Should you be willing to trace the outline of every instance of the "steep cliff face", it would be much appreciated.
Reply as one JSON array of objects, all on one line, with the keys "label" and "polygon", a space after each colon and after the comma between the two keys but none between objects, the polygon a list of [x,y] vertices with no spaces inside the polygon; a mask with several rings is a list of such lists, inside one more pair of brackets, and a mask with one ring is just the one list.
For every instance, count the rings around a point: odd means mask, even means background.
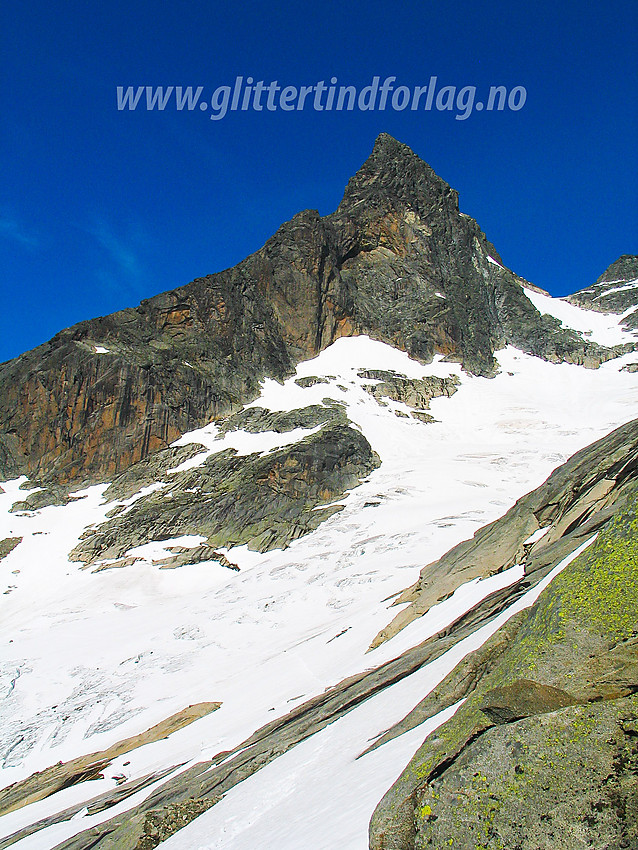
[{"label": "steep cliff face", "polygon": [[427,362],[439,351],[476,374],[493,374],[495,350],[510,342],[524,351],[557,362],[567,361],[595,367],[614,354],[561,327],[557,320],[540,314],[525,296],[521,280],[502,266],[498,255],[474,220],[459,212],[457,194],[406,146],[382,133],[367,161],[350,181],[336,213],[322,218],[316,211],[304,211],[282,226],[264,247],[232,269],[210,275],[106,317],[83,322],[0,367],[0,479],[25,473],[32,477],[76,483],[110,477],[173,441],[182,433],[231,412],[256,395],[259,381],[266,376],[282,379],[301,360],[313,356],[341,336],[363,333],[394,345]]}]

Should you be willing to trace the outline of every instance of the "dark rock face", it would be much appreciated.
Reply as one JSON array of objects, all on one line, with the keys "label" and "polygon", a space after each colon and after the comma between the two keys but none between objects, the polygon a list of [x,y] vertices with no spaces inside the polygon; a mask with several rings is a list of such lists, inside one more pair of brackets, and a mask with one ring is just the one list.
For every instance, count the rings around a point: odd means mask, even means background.
[{"label": "dark rock face", "polygon": [[[128,550],[152,540],[166,540],[182,535],[202,535],[207,537],[209,557],[217,555],[215,548],[246,544],[257,552],[286,546],[293,540],[313,530],[341,506],[322,507],[342,495],[381,463],[365,437],[349,425],[332,423],[294,444],[264,454],[238,455],[231,448],[210,456],[197,468],[176,473],[169,478],[169,487],[139,498],[123,515],[116,514],[96,529],[86,532],[69,558],[91,565],[104,560],[121,559]],[[192,562],[187,554],[181,559],[171,560],[169,567]],[[123,491],[116,481],[116,492]],[[125,566],[129,563],[118,563],[114,566]],[[332,413],[327,407],[325,417]]]},{"label": "dark rock face", "polygon": [[169,444],[186,431],[233,412],[256,395],[262,377],[281,378],[291,373],[297,361],[313,356],[340,336],[365,333],[394,345],[427,362],[437,351],[459,361],[472,373],[490,375],[494,369],[493,351],[509,342],[536,356],[594,366],[613,354],[562,328],[556,320],[541,316],[525,296],[519,277],[488,259],[501,260],[476,223],[458,211],[458,195],[407,147],[382,133],[366,163],[350,181],[336,213],[323,218],[315,211],[304,211],[282,226],[264,247],[232,269],[205,277],[109,316],[79,323],[45,344],[0,366],[0,479],[27,473],[29,477],[76,483],[107,479]]}]

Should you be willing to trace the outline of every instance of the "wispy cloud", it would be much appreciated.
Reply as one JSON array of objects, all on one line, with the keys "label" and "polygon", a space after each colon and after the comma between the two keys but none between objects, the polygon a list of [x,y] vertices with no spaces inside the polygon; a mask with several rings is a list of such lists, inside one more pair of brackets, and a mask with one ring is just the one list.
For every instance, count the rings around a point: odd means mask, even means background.
[{"label": "wispy cloud", "polygon": [[141,273],[141,263],[137,252],[130,242],[118,236],[111,227],[102,221],[92,228],[86,229],[94,237],[118,269],[131,278],[137,278]]},{"label": "wispy cloud", "polygon": [[104,219],[98,219],[91,225],[81,228],[94,239],[99,250],[95,271],[95,275],[100,284],[112,290],[124,292],[131,297],[138,298],[148,275],[143,258],[149,249],[149,238],[139,226],[121,225],[116,227]]},{"label": "wispy cloud", "polygon": [[6,240],[19,245],[29,250],[35,250],[39,248],[41,244],[41,240],[37,234],[26,227],[20,219],[9,210],[4,209],[0,211],[0,236]]}]

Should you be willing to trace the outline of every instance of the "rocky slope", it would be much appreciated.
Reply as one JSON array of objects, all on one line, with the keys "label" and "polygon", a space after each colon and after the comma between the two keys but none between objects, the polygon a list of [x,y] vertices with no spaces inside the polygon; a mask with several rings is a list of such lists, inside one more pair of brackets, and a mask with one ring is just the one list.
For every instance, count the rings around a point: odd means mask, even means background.
[{"label": "rocky slope", "polygon": [[262,552],[274,548],[285,548],[293,540],[313,530],[342,506],[320,507],[332,503],[378,466],[380,462],[363,435],[347,424],[332,424],[291,446],[272,451],[264,456],[257,453],[239,457],[232,449],[211,455],[199,467],[171,475],[169,490],[144,495],[119,517],[118,513],[96,529],[87,531],[70,557],[89,565],[101,561],[105,567],[117,567],[128,550],[152,540],[165,540],[181,535],[202,535],[206,537],[208,547],[223,548],[245,544],[250,548]]},{"label": "rocky slope", "polygon": [[340,336],[364,333],[397,346],[427,364],[438,351],[461,363],[472,373],[490,375],[495,370],[494,351],[509,343],[547,360],[596,366],[612,353],[566,328],[551,316],[542,316],[525,296],[519,278],[501,265],[499,256],[475,222],[458,210],[458,195],[407,147],[382,133],[368,159],[348,184],[336,213],[323,217],[309,209],[282,226],[264,247],[232,269],[205,277],[109,316],[82,322],[0,367],[0,479],[25,473],[34,478],[76,483],[106,479],[168,445],[181,434],[231,412],[256,396],[259,379],[289,375],[298,361],[315,355]]},{"label": "rocky slope", "polygon": [[588,309],[608,313],[623,314],[623,325],[629,328],[638,328],[638,255],[624,255],[610,265],[591,287],[580,291],[568,297],[569,302]]},{"label": "rocky slope", "polygon": [[[565,541],[576,527],[594,531],[615,512],[633,498],[635,486],[635,469],[638,462],[638,431],[635,421],[573,456],[568,463],[558,468],[541,487],[519,500],[504,517],[478,531],[472,540],[462,542],[436,561],[423,567],[416,583],[397,596],[394,605],[409,603],[373,641],[373,648],[392,637],[418,617],[425,615],[431,607],[450,595],[463,584],[478,577],[484,578],[539,556],[551,561],[570,553],[564,549]],[[524,542],[537,535],[539,539],[532,542]]]}]

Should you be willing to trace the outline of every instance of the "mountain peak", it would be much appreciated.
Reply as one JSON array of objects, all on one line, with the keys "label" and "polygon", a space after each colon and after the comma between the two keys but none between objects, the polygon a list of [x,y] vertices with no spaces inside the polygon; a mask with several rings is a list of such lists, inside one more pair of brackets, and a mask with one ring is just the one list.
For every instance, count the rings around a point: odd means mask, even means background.
[{"label": "mountain peak", "polygon": [[638,279],[638,255],[623,254],[609,266],[597,280],[594,284],[569,296],[567,300],[571,303],[584,308],[604,313],[625,314],[622,325],[634,329],[638,328]]},{"label": "mountain peak", "polygon": [[373,153],[386,152],[393,156],[405,154],[413,157],[417,155],[406,144],[401,142],[386,132],[381,132],[377,137],[374,143],[373,149]]},{"label": "mountain peak", "polygon": [[23,474],[58,482],[102,480],[167,447],[182,434],[223,417],[255,397],[262,378],[284,379],[301,360],[312,358],[341,336],[364,335],[387,343],[426,363],[437,353],[459,362],[473,374],[493,375],[497,365],[493,353],[507,343],[546,359],[596,365],[614,354],[542,317],[525,295],[519,280],[501,265],[497,254],[473,218],[459,214],[457,193],[406,145],[384,133],[377,138],[372,152],[348,184],[338,211],[324,218],[309,210],[282,226],[264,247],[236,266],[144,301],[139,307],[78,324],[0,368],[0,477]]},{"label": "mountain peak", "polygon": [[337,212],[347,212],[366,201],[365,206],[373,208],[383,205],[396,208],[410,209],[422,215],[431,211],[433,203],[437,206],[444,205],[458,211],[458,194],[424,161],[407,145],[384,132],[377,137],[371,154],[347,184],[342,201]]}]

